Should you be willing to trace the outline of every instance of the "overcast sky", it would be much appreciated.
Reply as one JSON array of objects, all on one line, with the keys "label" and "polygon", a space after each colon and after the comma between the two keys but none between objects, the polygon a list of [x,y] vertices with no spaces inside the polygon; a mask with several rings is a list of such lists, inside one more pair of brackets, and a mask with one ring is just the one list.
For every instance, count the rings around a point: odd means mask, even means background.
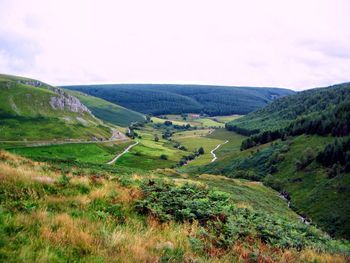
[{"label": "overcast sky", "polygon": [[180,83],[287,87],[297,90],[350,81],[350,0],[344,0],[197,0],[152,0],[96,1],[78,0],[36,1],[0,0],[0,73],[28,76],[56,85],[67,84],[110,83]]}]

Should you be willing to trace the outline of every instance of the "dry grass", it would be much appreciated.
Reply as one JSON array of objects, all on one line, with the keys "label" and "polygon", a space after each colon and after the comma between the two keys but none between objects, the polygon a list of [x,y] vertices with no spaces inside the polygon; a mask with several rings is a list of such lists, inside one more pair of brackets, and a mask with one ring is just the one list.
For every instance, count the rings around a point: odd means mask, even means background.
[{"label": "dry grass", "polygon": [[34,162],[28,159],[0,150],[0,167],[0,181],[5,182],[12,182],[21,181],[32,182],[34,181],[44,183],[51,183],[57,180],[58,176],[55,174],[44,172],[42,168],[42,163]]},{"label": "dry grass", "polygon": [[[166,224],[161,224],[152,218],[148,218],[146,227],[138,221],[133,220],[129,220],[126,226],[115,228],[112,233],[106,236],[106,243],[112,251],[119,250],[118,258],[123,262],[157,262],[164,249],[168,248],[173,249],[177,248],[186,251],[191,251],[188,241],[188,235],[198,230],[195,225],[180,225],[172,223]],[[186,257],[192,258],[196,257],[191,253],[187,253]]]},{"label": "dry grass", "polygon": [[42,226],[40,231],[42,238],[49,241],[55,245],[62,246],[68,246],[76,248],[85,252],[91,252],[96,251],[95,240],[92,234],[94,227],[89,221],[78,219],[73,220],[68,214],[59,214],[51,218],[50,218],[46,224]]},{"label": "dry grass", "polygon": [[350,258],[348,255],[348,257],[341,255],[337,255],[325,253],[316,253],[315,251],[311,250],[305,250],[301,252],[301,254],[298,260],[305,262],[310,262],[329,263],[341,263],[350,262]]},{"label": "dry grass", "polygon": [[0,161],[4,161],[11,164],[31,164],[33,167],[35,163],[35,162],[32,161],[23,157],[16,155],[10,153],[6,151],[0,150]]},{"label": "dry grass", "polygon": [[7,163],[0,163],[0,181],[4,182],[5,181],[9,182],[24,181],[35,181],[45,183],[51,183],[57,179],[57,177],[53,175],[49,175],[45,173],[40,170],[33,167],[29,167],[25,165],[14,167],[11,165]]},{"label": "dry grass", "polygon": [[[103,178],[95,178],[80,176],[72,176],[69,182],[70,185],[83,185],[90,188],[91,192],[84,194],[77,193],[65,196],[59,194],[40,196],[38,203],[44,205],[33,211],[24,213],[16,212],[12,218],[12,224],[19,229],[39,229],[28,234],[30,242],[39,242],[42,247],[36,256],[37,261],[50,262],[54,254],[49,248],[58,247],[68,254],[78,251],[81,260],[85,260],[84,256],[97,256],[107,262],[159,262],[167,250],[179,250],[184,253],[182,260],[186,262],[259,262],[263,263],[278,262],[292,263],[305,262],[337,263],[350,262],[350,259],[340,255],[333,255],[307,250],[300,252],[289,250],[284,251],[269,246],[251,238],[235,243],[230,250],[225,250],[209,245],[205,250],[206,256],[194,251],[189,242],[189,237],[196,237],[199,231],[199,226],[195,223],[161,223],[155,218],[151,217],[143,218],[133,212],[134,201],[141,198],[142,194],[139,188],[135,186],[123,187],[116,181]],[[60,172],[52,173],[44,172],[40,163],[36,163],[26,159],[0,150],[0,183],[9,185],[13,190],[19,180],[29,184],[45,184],[50,182],[42,178],[59,180]],[[69,213],[70,205],[73,201],[79,203],[77,209],[84,213],[91,213],[88,209],[88,204],[97,199],[105,199],[112,203],[121,205],[126,214],[123,223],[113,219],[102,220],[87,216],[83,214],[77,217],[72,217]],[[56,212],[48,212],[44,209],[50,205],[65,208]],[[32,255],[33,251],[32,247],[20,248],[24,255]],[[219,180],[221,177],[203,174],[201,178]],[[190,181],[183,178],[174,180],[178,184],[182,184]],[[141,175],[133,174],[131,178],[135,181],[142,180]],[[243,183],[238,180],[223,178],[235,183]],[[243,202],[236,205],[240,207],[250,206]],[[165,172],[172,175],[174,171],[169,169]],[[153,174],[148,178],[156,178]],[[203,185],[207,185],[195,181],[191,181]]]}]

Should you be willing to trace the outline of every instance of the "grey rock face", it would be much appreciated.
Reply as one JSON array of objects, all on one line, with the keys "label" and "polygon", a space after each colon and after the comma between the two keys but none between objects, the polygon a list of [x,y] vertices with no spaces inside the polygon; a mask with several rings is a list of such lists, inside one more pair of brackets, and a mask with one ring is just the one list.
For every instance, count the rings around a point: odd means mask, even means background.
[{"label": "grey rock face", "polygon": [[53,86],[52,90],[59,96],[54,96],[50,98],[50,104],[53,109],[64,110],[68,110],[72,112],[80,113],[84,113],[85,112],[91,115],[91,111],[76,98],[66,93],[61,89]]},{"label": "grey rock face", "polygon": [[39,81],[33,80],[18,80],[18,84],[19,83],[27,85],[30,85],[35,87],[39,87],[43,85],[43,83]]}]

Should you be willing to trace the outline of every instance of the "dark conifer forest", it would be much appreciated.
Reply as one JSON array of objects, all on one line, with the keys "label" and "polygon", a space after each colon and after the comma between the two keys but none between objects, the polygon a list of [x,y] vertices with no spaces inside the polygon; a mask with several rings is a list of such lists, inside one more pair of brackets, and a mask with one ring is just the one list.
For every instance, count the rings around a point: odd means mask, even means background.
[{"label": "dark conifer forest", "polygon": [[275,99],[295,93],[291,90],[278,88],[262,88],[240,87],[193,85],[154,85],[146,84],[113,84],[109,85],[66,86],[66,88],[80,91],[96,97],[99,97],[111,102],[142,113],[147,114],[159,115],[163,114],[202,113],[212,116],[216,115],[245,114],[256,110],[266,105]]}]

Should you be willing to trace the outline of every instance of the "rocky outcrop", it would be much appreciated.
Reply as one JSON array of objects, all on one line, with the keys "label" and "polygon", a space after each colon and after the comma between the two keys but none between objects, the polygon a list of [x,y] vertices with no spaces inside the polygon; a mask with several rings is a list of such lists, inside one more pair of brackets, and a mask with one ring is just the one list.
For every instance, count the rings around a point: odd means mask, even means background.
[{"label": "rocky outcrop", "polygon": [[31,85],[29,86],[39,87],[45,85],[41,82],[36,80],[19,80],[16,82],[26,85]]},{"label": "rocky outcrop", "polygon": [[54,96],[50,98],[50,104],[53,109],[64,110],[68,110],[72,112],[81,113],[85,113],[85,112],[91,115],[91,111],[83,104],[76,98],[68,94],[61,89],[56,87],[52,87],[51,90],[55,92],[58,96]]}]

